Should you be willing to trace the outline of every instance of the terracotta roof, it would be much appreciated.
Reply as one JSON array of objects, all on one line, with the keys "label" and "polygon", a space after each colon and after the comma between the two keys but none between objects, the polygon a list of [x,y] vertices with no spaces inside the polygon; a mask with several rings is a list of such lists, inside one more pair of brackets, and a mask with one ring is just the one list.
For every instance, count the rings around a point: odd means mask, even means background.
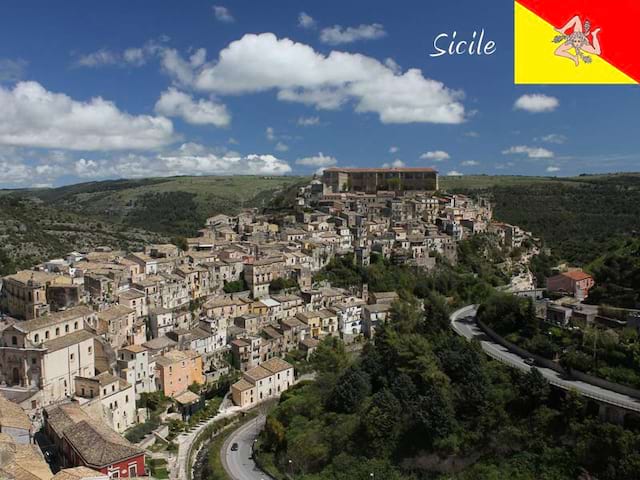
[{"label": "terracotta roof", "polygon": [[88,465],[95,467],[102,467],[113,464],[144,453],[141,449],[133,445],[105,424],[101,420],[91,417],[81,409],[79,405],[74,403],[69,403],[44,408],[47,414],[47,421],[59,437],[64,437]]},{"label": "terracotta roof", "polygon": [[65,335],[61,337],[46,341],[43,345],[49,352],[53,352],[79,343],[91,339],[95,336],[86,330],[80,330],[75,332]]},{"label": "terracotta roof", "polygon": [[562,275],[576,281],[584,280],[585,279],[592,278],[592,276],[585,272],[581,270],[573,270],[571,271],[565,272],[560,275]]},{"label": "terracotta roof", "polygon": [[174,401],[175,400],[182,405],[188,405],[196,402],[200,400],[200,396],[196,394],[189,390],[186,391],[174,397]]},{"label": "terracotta roof", "polygon": [[273,373],[272,371],[267,369],[260,365],[259,365],[245,372],[245,376],[254,381],[258,381],[262,379],[266,378],[272,375]]},{"label": "terracotta roof", "polygon": [[277,373],[294,367],[291,364],[282,359],[278,357],[274,357],[259,365],[269,371],[273,373]]},{"label": "terracotta roof", "polygon": [[52,480],[80,480],[97,479],[108,478],[108,476],[97,471],[83,466],[78,467],[63,469],[54,475]]},{"label": "terracotta roof", "polygon": [[97,313],[98,318],[105,321],[110,321],[130,314],[136,311],[132,309],[123,305],[118,304]]},{"label": "terracotta roof", "polygon": [[130,346],[126,346],[121,349],[122,350],[128,351],[134,353],[140,353],[146,351],[147,349],[141,345],[128,345]]},{"label": "terracotta roof", "polygon": [[93,314],[95,312],[90,308],[84,305],[70,308],[67,310],[48,314],[38,318],[16,323],[15,326],[26,332],[35,330],[60,323]]},{"label": "terracotta roof", "polygon": [[16,480],[48,480],[52,477],[52,473],[39,448],[33,444],[17,444],[6,434],[0,433],[0,478],[8,478]]},{"label": "terracotta roof", "polygon": [[26,430],[30,430],[31,426],[31,423],[26,413],[18,404],[14,403],[7,399],[0,393],[0,430],[2,430],[6,427]]},{"label": "terracotta roof", "polygon": [[254,385],[244,379],[240,379],[240,380],[233,384],[232,387],[233,388],[240,391],[245,391],[250,389],[254,387]]},{"label": "terracotta roof", "polygon": [[94,419],[84,420],[68,428],[64,433],[65,438],[88,464],[97,467],[107,466],[144,453],[141,449],[131,444],[121,436],[100,422]]}]

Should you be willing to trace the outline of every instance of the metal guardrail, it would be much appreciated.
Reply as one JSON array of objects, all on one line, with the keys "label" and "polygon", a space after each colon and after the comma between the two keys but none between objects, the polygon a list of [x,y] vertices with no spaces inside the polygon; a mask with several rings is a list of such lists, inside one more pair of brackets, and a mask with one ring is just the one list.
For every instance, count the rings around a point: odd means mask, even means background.
[{"label": "metal guardrail", "polygon": [[[613,399],[608,396],[603,396],[588,390],[582,389],[574,385],[568,385],[566,381],[561,381],[549,375],[545,375],[541,371],[550,384],[568,391],[573,390],[584,396],[613,406],[640,413],[640,403],[623,402]],[[469,305],[458,310],[452,313],[450,317],[450,322],[453,330],[462,337],[467,338],[465,334],[460,330],[456,323],[461,317],[471,316],[475,317],[475,313],[477,309],[478,305]],[[500,362],[523,371],[529,371],[532,367],[525,364],[521,364],[498,354],[485,347],[481,342],[482,349],[487,355]],[[517,354],[510,351],[502,345],[495,344],[498,348],[517,356]],[[588,384],[596,388],[605,389],[597,385]]]}]

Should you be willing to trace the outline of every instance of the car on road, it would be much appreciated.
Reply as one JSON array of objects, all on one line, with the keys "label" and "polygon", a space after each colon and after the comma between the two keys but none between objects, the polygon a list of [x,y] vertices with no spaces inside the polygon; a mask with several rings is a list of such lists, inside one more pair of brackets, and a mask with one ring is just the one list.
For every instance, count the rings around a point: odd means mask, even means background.
[{"label": "car on road", "polygon": [[236,442],[234,442],[231,446],[231,451],[237,451],[239,447],[238,443]]},{"label": "car on road", "polygon": [[524,359],[524,363],[530,366],[534,366],[536,363],[535,359],[533,357],[529,357]]}]

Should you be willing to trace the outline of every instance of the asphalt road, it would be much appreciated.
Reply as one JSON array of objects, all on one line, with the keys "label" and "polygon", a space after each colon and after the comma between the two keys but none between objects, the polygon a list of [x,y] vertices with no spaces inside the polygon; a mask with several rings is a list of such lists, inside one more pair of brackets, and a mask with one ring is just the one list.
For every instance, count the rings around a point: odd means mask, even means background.
[{"label": "asphalt road", "polygon": [[[480,342],[482,349],[491,357],[503,363],[524,371],[529,371],[532,367],[526,364],[524,358],[508,350],[504,347],[492,341],[480,330],[475,321],[475,314],[478,306],[470,305],[454,312],[450,318],[452,327],[456,333],[470,340],[477,338]],[[567,390],[572,389],[585,396],[617,407],[636,412],[640,412],[640,401],[632,397],[608,390],[601,387],[580,381],[565,378],[555,371],[547,368],[535,366],[551,384]]]},{"label": "asphalt road", "polygon": [[[230,477],[234,480],[270,480],[271,477],[258,469],[252,458],[252,446],[254,441],[264,426],[266,418],[264,415],[260,415],[235,431],[225,440],[220,453],[223,466]],[[237,443],[239,447],[237,451],[231,451],[231,447],[233,443]]]}]

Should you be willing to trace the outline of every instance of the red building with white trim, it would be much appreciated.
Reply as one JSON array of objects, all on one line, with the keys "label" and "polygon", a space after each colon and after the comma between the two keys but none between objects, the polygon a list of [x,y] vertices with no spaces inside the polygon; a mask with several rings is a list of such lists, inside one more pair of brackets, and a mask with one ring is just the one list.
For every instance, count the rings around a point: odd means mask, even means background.
[{"label": "red building with white trim", "polygon": [[130,443],[123,437],[109,427],[100,419],[90,417],[75,402],[55,405],[45,408],[44,416],[45,422],[45,432],[53,443],[57,446],[61,462],[63,467],[85,466],[100,472],[112,478],[126,478],[144,476],[145,472],[144,451]]}]

